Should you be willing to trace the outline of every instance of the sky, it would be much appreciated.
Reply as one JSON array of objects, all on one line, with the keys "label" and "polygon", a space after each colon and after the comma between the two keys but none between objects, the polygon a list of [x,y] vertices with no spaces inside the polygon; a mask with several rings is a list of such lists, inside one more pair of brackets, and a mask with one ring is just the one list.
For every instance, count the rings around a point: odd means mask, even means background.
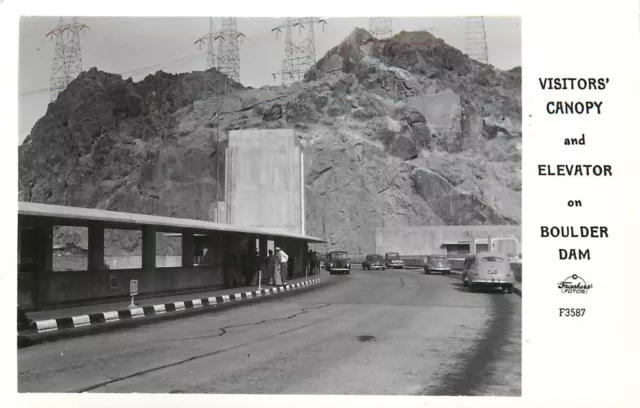
[{"label": "sky", "polygon": [[[207,68],[207,44],[200,47],[193,43],[208,33],[209,17],[80,17],[80,22],[91,28],[80,37],[84,70],[94,67],[107,72],[122,74],[124,79],[131,77],[135,82],[160,70],[172,73],[199,71]],[[50,98],[49,88],[55,43],[45,35],[57,25],[58,17],[23,17],[20,22],[19,59],[19,145],[25,139],[38,119],[45,114]],[[246,86],[258,87],[281,83],[278,75],[275,81],[272,73],[280,71],[284,54],[284,32],[278,35],[270,30],[285,22],[284,18],[237,18],[238,31],[245,35],[240,46],[240,82]],[[519,17],[485,17],[489,62],[497,68],[507,70],[521,65],[521,30]],[[425,30],[431,31],[450,45],[465,51],[465,18],[393,18],[393,32]],[[316,59],[320,59],[326,52],[341,42],[356,27],[369,29],[369,18],[324,18],[327,22],[323,30],[322,25],[315,26]],[[213,18],[216,29],[221,29],[221,18]],[[300,41],[304,38],[293,30],[293,41]]]}]

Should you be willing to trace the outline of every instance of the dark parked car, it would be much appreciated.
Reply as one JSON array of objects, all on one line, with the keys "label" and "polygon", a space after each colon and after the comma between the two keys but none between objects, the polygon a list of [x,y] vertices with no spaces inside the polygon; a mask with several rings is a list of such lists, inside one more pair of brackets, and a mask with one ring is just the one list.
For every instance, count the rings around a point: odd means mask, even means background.
[{"label": "dark parked car", "polygon": [[430,274],[434,272],[439,272],[443,274],[451,274],[451,265],[446,256],[444,255],[431,255],[427,257],[427,260],[424,266],[424,270],[425,274]]},{"label": "dark parked car", "polygon": [[348,256],[346,251],[333,251],[328,254],[327,259],[327,270],[332,274],[339,272],[349,274],[350,272],[350,265]]},{"label": "dark parked car", "polygon": [[384,257],[378,254],[368,254],[362,264],[362,269],[366,269],[370,270],[375,269],[380,269],[384,270],[386,269]]}]

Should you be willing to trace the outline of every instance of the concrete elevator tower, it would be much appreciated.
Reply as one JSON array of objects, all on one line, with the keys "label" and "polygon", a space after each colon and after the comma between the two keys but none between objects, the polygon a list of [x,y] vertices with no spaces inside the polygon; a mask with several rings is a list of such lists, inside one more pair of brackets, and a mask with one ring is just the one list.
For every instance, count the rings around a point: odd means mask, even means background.
[{"label": "concrete elevator tower", "polygon": [[220,221],[236,225],[277,229],[292,233],[305,234],[304,157],[299,139],[291,129],[266,130],[251,129],[249,130],[237,130],[229,132],[229,141],[225,156],[225,202],[217,204]]}]

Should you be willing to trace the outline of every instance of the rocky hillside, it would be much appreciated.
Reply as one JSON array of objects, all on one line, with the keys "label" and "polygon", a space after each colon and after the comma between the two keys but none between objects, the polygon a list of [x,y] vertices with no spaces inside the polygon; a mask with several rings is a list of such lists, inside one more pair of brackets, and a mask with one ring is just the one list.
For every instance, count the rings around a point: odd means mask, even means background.
[{"label": "rocky hillside", "polygon": [[[80,75],[50,106],[19,150],[19,200],[200,219],[206,218],[215,194],[215,127],[219,119],[221,150],[230,130],[246,128],[295,128],[306,153],[307,234],[328,238],[330,247],[342,247],[353,253],[366,253],[374,248],[372,231],[379,226],[510,224],[521,222],[521,69],[504,72],[474,61],[426,32],[402,32],[389,41],[374,40],[366,30],[358,29],[318,61],[301,83],[288,87],[246,88],[229,80],[227,96],[221,98],[225,77],[214,70],[175,75],[158,72],[137,83],[93,69]],[[128,241],[114,236],[107,239],[125,251],[138,251],[136,239]],[[73,240],[86,241],[81,234]],[[70,240],[58,235],[57,240]]]}]

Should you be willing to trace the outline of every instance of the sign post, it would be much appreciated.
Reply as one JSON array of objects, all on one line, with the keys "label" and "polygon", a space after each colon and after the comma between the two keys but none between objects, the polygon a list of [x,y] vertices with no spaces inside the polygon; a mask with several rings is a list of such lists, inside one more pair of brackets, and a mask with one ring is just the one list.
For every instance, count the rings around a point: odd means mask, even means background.
[{"label": "sign post", "polygon": [[131,303],[128,308],[133,308],[137,306],[134,301],[134,296],[138,294],[138,280],[133,278],[130,282],[130,289]]}]

